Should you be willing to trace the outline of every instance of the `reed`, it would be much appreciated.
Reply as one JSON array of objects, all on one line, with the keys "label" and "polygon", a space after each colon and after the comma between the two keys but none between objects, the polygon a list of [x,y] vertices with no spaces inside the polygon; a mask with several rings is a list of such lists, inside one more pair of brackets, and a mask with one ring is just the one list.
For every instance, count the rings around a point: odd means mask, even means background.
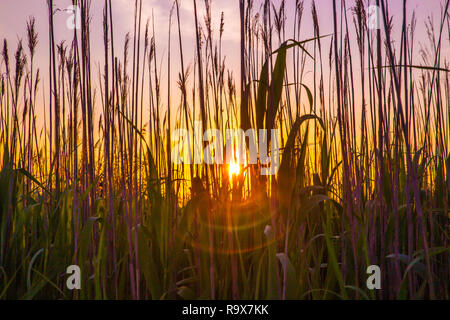
[{"label": "reed", "polygon": [[[0,67],[0,238],[0,299],[448,299],[450,295],[449,251],[450,179],[450,76],[448,56],[450,31],[449,0],[443,1],[438,21],[417,22],[406,0],[402,2],[401,18],[393,19],[388,0],[375,0],[381,11],[381,29],[373,30],[367,25],[366,1],[331,0],[333,34],[321,34],[323,16],[313,0],[311,6],[312,29],[304,30],[305,2],[295,0],[294,20],[288,23],[287,2],[242,0],[234,4],[239,13],[240,41],[236,48],[241,56],[237,69],[227,63],[222,40],[229,20],[222,12],[216,24],[212,1],[191,1],[194,9],[195,51],[191,59],[183,40],[183,6],[188,0],[173,0],[167,22],[167,50],[162,51],[153,14],[147,17],[141,0],[135,0],[133,32],[126,35],[124,47],[117,49],[113,23],[114,1],[103,1],[103,63],[97,70],[91,60],[91,27],[91,0],[72,0],[81,10],[81,30],[74,30],[72,38],[56,44],[53,0],[48,0],[49,71],[45,76],[36,64],[35,53],[40,43],[33,17],[26,21],[27,51],[20,39],[11,60],[9,45],[4,39]],[[218,129],[225,137],[226,129],[280,129],[281,161],[277,175],[262,177],[259,173],[265,164],[238,163],[238,170],[226,164],[173,164],[171,132],[182,127],[192,133],[198,120],[204,129]],[[66,287],[66,268],[75,263],[82,269],[82,289],[71,291]],[[382,289],[368,290],[366,268],[375,264],[382,269]],[[426,27],[429,43],[418,48],[415,32],[417,28]],[[172,77],[175,59],[179,60],[178,80]],[[187,149],[194,156],[196,143],[192,138]],[[201,150],[209,144],[202,140]]]}]

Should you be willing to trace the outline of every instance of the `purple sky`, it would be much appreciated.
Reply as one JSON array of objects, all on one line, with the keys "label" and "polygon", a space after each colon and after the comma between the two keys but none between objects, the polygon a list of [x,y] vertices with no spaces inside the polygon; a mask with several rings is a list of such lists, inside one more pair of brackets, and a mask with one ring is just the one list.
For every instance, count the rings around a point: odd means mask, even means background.
[{"label": "purple sky", "polygon": [[[35,16],[37,28],[39,35],[36,56],[37,65],[40,67],[44,85],[47,86],[48,70],[48,21],[46,0],[0,0],[0,38],[8,41],[11,56],[15,50],[19,39],[23,38],[26,44],[26,22],[30,16]],[[234,69],[235,76],[239,76],[239,0],[212,0],[212,17],[214,24],[214,29],[217,35],[221,12],[225,14],[225,26],[223,50],[227,60],[227,68]],[[151,18],[153,9],[155,17],[156,36],[158,57],[165,65],[167,56],[167,36],[169,13],[172,1],[168,0],[143,0],[143,26],[147,18]],[[127,32],[132,33],[134,14],[134,0],[113,0],[113,19],[114,25],[116,54],[122,59],[123,53],[123,41]],[[427,16],[433,16],[437,25],[440,18],[440,8],[444,1],[440,0],[408,0],[407,4],[409,17],[415,9],[417,19],[416,36],[416,42],[423,43],[428,44],[424,24]],[[103,63],[102,13],[104,0],[92,0],[91,42],[94,79],[98,79],[97,70]],[[181,0],[181,18],[185,59],[185,65],[193,64],[193,57],[195,49],[195,32],[192,0]],[[332,0],[315,0],[319,16],[320,30],[322,34],[333,33]],[[65,38],[67,45],[71,41],[73,32],[66,27],[66,21],[69,16],[67,12],[61,11],[55,14],[56,39],[57,43]],[[305,0],[301,34],[299,39],[305,39],[313,36],[311,13],[311,0]],[[394,18],[394,30],[395,39],[400,39],[395,30],[400,28],[402,16],[401,11],[403,0],[389,0],[389,6]],[[295,0],[286,0],[287,10],[287,38],[291,38]],[[178,40],[176,36],[176,24],[174,19],[172,28],[173,34],[172,41],[173,54],[175,58],[178,54]],[[71,0],[53,0],[56,8],[64,9],[71,4]],[[178,59],[173,60],[172,77],[175,78],[180,70]],[[200,19],[203,24],[204,8],[204,0],[197,0],[200,12]],[[450,55],[449,46],[445,45],[442,53],[444,57]],[[354,0],[346,0],[348,12],[354,4]],[[262,0],[255,0],[255,8],[259,10]],[[282,0],[272,0],[277,7]],[[162,84],[168,80],[163,72]],[[420,64],[420,59],[416,52],[417,59],[416,63]],[[416,43],[416,51],[420,48]]]}]

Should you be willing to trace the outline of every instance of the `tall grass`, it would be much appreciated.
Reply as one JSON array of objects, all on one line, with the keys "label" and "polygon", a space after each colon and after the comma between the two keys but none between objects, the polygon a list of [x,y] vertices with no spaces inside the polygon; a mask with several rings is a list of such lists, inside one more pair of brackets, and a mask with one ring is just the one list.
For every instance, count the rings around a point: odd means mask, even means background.
[{"label": "tall grass", "polygon": [[[251,0],[239,0],[240,54],[239,78],[226,64],[222,40],[227,21],[222,13],[218,33],[214,32],[211,0],[204,0],[202,6],[194,0],[195,54],[193,61],[186,61],[180,6],[186,1],[174,0],[168,21],[167,65],[162,65],[153,14],[144,24],[141,0],[134,1],[134,33],[126,35],[121,54],[114,45],[113,1],[104,0],[103,22],[104,68],[96,70],[91,63],[90,0],[73,0],[81,9],[81,30],[74,30],[71,42],[55,43],[54,1],[48,0],[49,48],[48,82],[45,88],[40,81],[43,73],[34,62],[38,38],[33,17],[26,24],[27,50],[20,39],[12,60],[8,42],[4,40],[0,68],[1,93],[0,252],[0,298],[5,299],[196,299],[449,299],[450,103],[449,60],[442,52],[448,52],[450,32],[449,0],[443,1],[438,23],[407,21],[411,9],[404,0],[400,33],[395,33],[388,0],[376,0],[382,12],[381,29],[371,31],[366,22],[366,2],[330,1],[333,11],[333,34],[325,35],[320,33],[321,16],[312,0],[313,35],[301,38],[305,4],[296,0],[292,34],[287,28],[286,2],[262,1],[260,8]],[[240,164],[240,174],[231,174],[227,164],[172,164],[171,131],[185,127],[192,133],[199,119],[204,130],[215,127],[224,135],[229,128],[280,129],[282,156],[278,174],[262,177],[259,173],[264,164]],[[82,290],[68,290],[65,283],[67,265],[78,264],[82,271]],[[374,264],[381,266],[382,289],[368,290],[366,268]],[[414,35],[417,27],[428,29],[429,47],[420,49],[420,64]],[[174,59],[179,59],[180,68],[177,82],[170,77]],[[161,80],[166,78],[167,100],[161,95]],[[307,64],[312,66],[311,82],[306,75]],[[193,155],[196,142],[191,139],[190,151]],[[46,90],[41,100],[36,94],[41,90]],[[178,46],[170,45],[175,34]]]}]

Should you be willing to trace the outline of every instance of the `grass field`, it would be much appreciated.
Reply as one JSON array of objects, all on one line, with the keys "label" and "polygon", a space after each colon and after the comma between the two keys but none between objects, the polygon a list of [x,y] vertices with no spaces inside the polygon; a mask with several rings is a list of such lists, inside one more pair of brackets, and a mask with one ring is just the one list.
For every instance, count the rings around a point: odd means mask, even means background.
[{"label": "grass field", "polygon": [[[157,42],[153,16],[144,17],[141,0],[130,1],[134,7],[134,30],[126,36],[124,48],[114,44],[114,1],[104,0],[103,39],[91,39],[89,0],[74,0],[81,10],[81,27],[73,30],[73,38],[56,43],[53,0],[47,0],[49,34],[36,34],[34,17],[28,20],[17,43],[4,42],[0,59],[0,299],[450,299],[449,221],[450,217],[450,19],[449,0],[444,0],[432,20],[416,21],[405,0],[402,14],[393,19],[389,6],[393,1],[377,0],[372,2],[381,9],[380,28],[373,30],[367,25],[367,1],[328,1],[335,15],[322,16],[313,3],[295,0],[294,21],[286,21],[286,1],[229,1],[240,13],[240,24],[239,66],[228,66],[221,39],[228,22],[223,15],[215,31],[210,0],[174,0],[165,28],[170,44]],[[171,161],[173,149],[172,131],[185,127],[192,135],[195,121],[200,121],[204,129],[215,128],[225,135],[226,129],[279,129],[281,163],[277,175],[259,175],[263,164],[176,164]],[[187,55],[182,38],[185,26],[180,23],[181,6],[188,2],[194,6],[195,56]],[[40,69],[34,58],[40,37],[49,37],[49,70]],[[68,290],[66,268],[77,264],[81,271],[81,290]],[[381,289],[369,290],[366,284],[370,264],[381,268]],[[90,57],[92,41],[105,43],[101,66]],[[311,35],[303,38],[302,17],[312,15]],[[323,20],[332,21],[334,33],[323,35],[319,29]],[[428,39],[415,39],[416,29],[427,29]],[[181,67],[173,77],[174,60]]]}]

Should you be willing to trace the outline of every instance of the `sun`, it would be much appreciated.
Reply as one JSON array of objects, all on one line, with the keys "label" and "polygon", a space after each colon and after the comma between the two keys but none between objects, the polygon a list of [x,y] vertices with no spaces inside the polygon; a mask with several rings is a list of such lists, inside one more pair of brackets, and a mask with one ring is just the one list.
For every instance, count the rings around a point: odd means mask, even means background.
[{"label": "sun", "polygon": [[240,167],[238,163],[230,163],[229,168],[229,175],[230,179],[231,179],[233,175],[238,176],[240,172]]}]

